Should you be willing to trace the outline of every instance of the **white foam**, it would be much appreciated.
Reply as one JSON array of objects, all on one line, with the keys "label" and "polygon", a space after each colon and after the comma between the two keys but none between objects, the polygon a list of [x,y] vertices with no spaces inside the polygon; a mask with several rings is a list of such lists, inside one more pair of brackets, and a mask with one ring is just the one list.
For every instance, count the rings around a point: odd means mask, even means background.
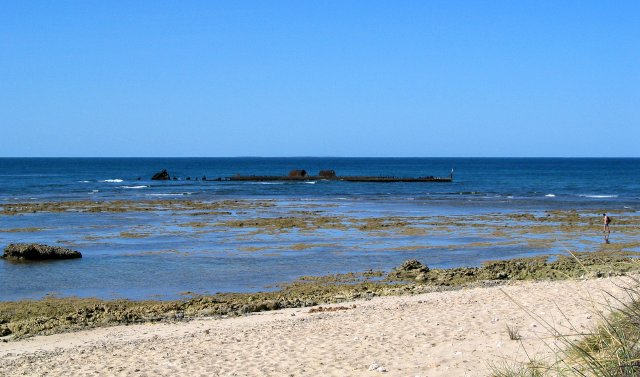
[{"label": "white foam", "polygon": [[591,198],[616,198],[619,196],[617,195],[589,195],[585,194],[583,195],[579,195],[580,197]]},{"label": "white foam", "polygon": [[121,179],[105,179],[107,180],[103,180],[100,182],[111,183],[120,183],[124,181]]},{"label": "white foam", "polygon": [[546,194],[545,197],[556,197],[556,195],[554,194]]},{"label": "white foam", "polygon": [[308,181],[303,183],[310,184],[315,184],[318,182],[314,181]]},{"label": "white foam", "polygon": [[83,183],[90,183],[90,181],[86,180],[80,180],[82,181],[78,181],[76,182]]},{"label": "white foam", "polygon": [[191,192],[186,192],[184,193],[160,193],[150,194],[146,194],[146,196],[169,197],[174,196],[181,196],[194,194]]},{"label": "white foam", "polygon": [[140,189],[149,187],[150,186],[142,185],[139,185],[135,186],[119,186],[120,188],[133,189]]}]

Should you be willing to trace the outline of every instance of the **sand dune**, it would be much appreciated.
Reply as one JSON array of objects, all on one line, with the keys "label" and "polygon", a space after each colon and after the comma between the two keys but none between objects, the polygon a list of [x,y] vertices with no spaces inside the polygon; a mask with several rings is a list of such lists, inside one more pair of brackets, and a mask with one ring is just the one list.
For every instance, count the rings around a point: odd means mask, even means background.
[{"label": "sand dune", "polygon": [[[402,297],[385,297],[327,306],[343,308],[335,311],[310,312],[310,308],[289,309],[255,314],[237,318],[195,320],[190,322],[111,327],[73,333],[39,337],[0,344],[0,375],[90,376],[107,375],[130,376],[364,376],[481,376],[489,374],[489,364],[526,359],[526,353],[539,359],[553,357],[554,338],[531,314],[537,315],[564,332],[587,331],[597,318],[591,303],[604,301],[602,290],[620,294],[621,277],[575,281],[516,283],[500,287],[474,288]],[[507,325],[519,328],[522,341],[509,340]]]}]

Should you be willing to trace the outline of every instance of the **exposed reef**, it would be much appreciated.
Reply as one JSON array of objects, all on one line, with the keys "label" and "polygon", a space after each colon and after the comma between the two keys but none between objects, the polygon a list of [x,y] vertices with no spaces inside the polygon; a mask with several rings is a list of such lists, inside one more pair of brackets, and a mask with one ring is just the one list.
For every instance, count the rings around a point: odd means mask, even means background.
[{"label": "exposed reef", "polygon": [[1,210],[0,213],[4,215],[14,215],[43,212],[51,213],[70,212],[83,212],[87,213],[98,212],[110,212],[114,213],[131,212],[158,211],[201,211],[197,214],[208,214],[211,210],[213,214],[217,214],[220,209],[253,209],[270,207],[275,205],[274,201],[270,200],[250,201],[252,200],[226,200],[210,202],[206,201],[178,200],[155,200],[133,201],[113,200],[115,201],[76,201],[54,202],[41,202],[9,203],[0,205]]},{"label": "exposed reef", "polygon": [[387,281],[416,281],[439,286],[459,286],[484,281],[531,280],[557,280],[571,278],[616,276],[640,270],[639,253],[623,252],[582,252],[565,255],[542,256],[495,261],[487,261],[480,267],[463,267],[447,269],[429,269],[416,261],[408,261],[400,267],[391,272],[387,277]]}]

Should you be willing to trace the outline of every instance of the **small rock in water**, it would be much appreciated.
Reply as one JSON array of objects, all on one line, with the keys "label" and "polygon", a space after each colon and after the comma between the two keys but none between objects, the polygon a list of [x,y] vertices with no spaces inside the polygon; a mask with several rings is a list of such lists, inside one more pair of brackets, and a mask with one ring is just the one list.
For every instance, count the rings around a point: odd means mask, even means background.
[{"label": "small rock in water", "polygon": [[151,179],[154,180],[169,180],[170,178],[170,176],[166,169],[163,169],[163,170],[153,175]]},{"label": "small rock in water", "polygon": [[82,256],[80,252],[66,248],[33,243],[29,244],[20,243],[18,244],[9,244],[4,250],[4,254],[2,258],[10,259],[29,260],[63,259],[81,258]]}]

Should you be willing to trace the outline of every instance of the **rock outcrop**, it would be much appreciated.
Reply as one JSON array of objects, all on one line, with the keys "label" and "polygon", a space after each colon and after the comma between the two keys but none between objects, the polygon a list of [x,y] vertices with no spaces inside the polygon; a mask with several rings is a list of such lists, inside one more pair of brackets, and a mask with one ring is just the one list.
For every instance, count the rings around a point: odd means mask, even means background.
[{"label": "rock outcrop", "polygon": [[166,169],[163,169],[163,170],[153,175],[151,179],[154,180],[170,180],[170,176]]},{"label": "rock outcrop", "polygon": [[2,256],[2,258],[16,260],[36,260],[59,259],[66,259],[81,258],[82,256],[80,252],[73,250],[61,247],[38,244],[30,244],[21,243],[17,244],[11,244],[6,247]]},{"label": "rock outcrop", "polygon": [[399,268],[400,271],[411,272],[423,272],[425,273],[429,271],[429,268],[417,260],[415,259],[410,259],[412,260],[407,260],[403,262],[401,266]]},{"label": "rock outcrop", "polygon": [[398,279],[401,280],[415,280],[421,282],[427,281],[427,274],[430,270],[429,267],[414,259],[403,261],[401,266],[393,270],[387,277],[394,280]]}]

